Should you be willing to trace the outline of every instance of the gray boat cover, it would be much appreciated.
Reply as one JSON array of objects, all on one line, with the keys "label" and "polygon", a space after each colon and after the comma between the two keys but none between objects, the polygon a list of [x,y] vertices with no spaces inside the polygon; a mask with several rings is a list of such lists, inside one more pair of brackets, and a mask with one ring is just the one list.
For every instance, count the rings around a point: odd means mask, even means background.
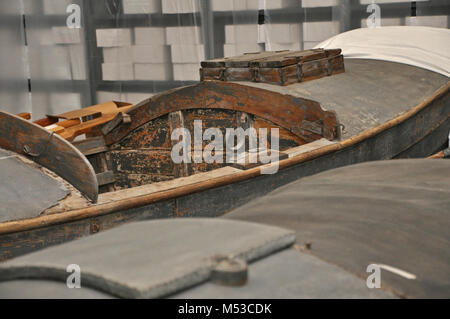
[{"label": "gray boat cover", "polygon": [[336,169],[305,178],[282,187],[263,197],[237,209],[226,215],[225,219],[231,219],[256,222],[295,230],[299,247],[310,242],[311,248],[310,253],[323,260],[347,270],[363,278],[368,278],[367,267],[372,264],[381,266],[381,286],[392,290],[400,297],[450,298],[450,160],[432,160],[420,159],[371,162]]},{"label": "gray boat cover", "polygon": [[[369,163],[336,169],[294,182],[236,210],[221,218],[211,219],[195,218],[149,221],[129,224],[85,238],[13,259],[0,265],[0,298],[51,298],[106,298],[113,297],[144,298],[169,296],[175,298],[384,298],[407,297],[449,297],[450,245],[450,183],[448,179],[450,160],[395,160]],[[213,257],[218,255],[239,256],[248,262],[249,276],[248,283],[241,287],[227,287],[208,281],[214,265]],[[66,267],[70,264],[80,265],[82,289],[67,289],[66,284],[67,273]],[[370,289],[367,285],[368,265],[375,265],[381,269],[381,289]]]},{"label": "gray boat cover", "polygon": [[53,280],[64,284],[68,275],[66,266],[77,264],[80,268],[82,285],[116,296],[128,298],[156,298],[175,293],[208,280],[215,264],[214,259],[217,255],[238,257],[248,262],[265,257],[275,252],[291,246],[295,241],[294,233],[281,228],[258,224],[219,219],[166,219],[128,224],[108,231],[16,258],[4,263],[0,263],[0,298],[25,296],[21,291],[28,288],[29,280],[41,280],[44,288],[49,286],[44,280]]},{"label": "gray boat cover", "polygon": [[70,192],[62,183],[44,173],[37,164],[31,163],[26,163],[21,156],[15,153],[0,149],[0,222],[4,222],[23,219],[32,218],[40,215],[46,209],[58,203],[58,201],[66,197]]}]

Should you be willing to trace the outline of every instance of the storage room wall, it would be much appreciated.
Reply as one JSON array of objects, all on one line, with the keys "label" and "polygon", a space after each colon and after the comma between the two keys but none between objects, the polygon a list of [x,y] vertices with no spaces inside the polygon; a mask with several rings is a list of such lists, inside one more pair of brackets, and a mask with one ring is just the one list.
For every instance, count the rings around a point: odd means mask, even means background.
[{"label": "storage room wall", "polygon": [[30,112],[32,108],[28,86],[27,55],[26,51],[22,18],[22,14],[23,8],[19,5],[11,0],[0,1],[0,108],[13,113]]},{"label": "storage room wall", "polygon": [[[200,62],[205,59],[268,50],[299,50],[313,48],[326,39],[344,31],[367,26],[368,4],[377,3],[381,9],[381,26],[400,25],[419,25],[448,28],[450,4],[448,0],[417,1],[413,3],[409,0],[94,0],[1,0],[0,5],[1,24],[0,37],[0,108],[14,113],[31,112],[33,119],[111,100],[136,103],[159,92],[198,81]],[[68,28],[66,20],[71,13],[66,10],[70,4],[78,4],[81,10],[81,28]]]}]

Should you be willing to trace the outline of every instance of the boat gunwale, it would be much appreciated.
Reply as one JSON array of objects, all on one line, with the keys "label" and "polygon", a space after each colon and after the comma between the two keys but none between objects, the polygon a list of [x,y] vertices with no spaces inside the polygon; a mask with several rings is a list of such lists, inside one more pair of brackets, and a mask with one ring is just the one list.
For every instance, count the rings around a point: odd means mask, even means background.
[{"label": "boat gunwale", "polygon": [[[234,173],[224,176],[212,178],[212,180],[202,181],[166,190],[119,200],[103,204],[99,204],[87,207],[50,215],[45,215],[23,220],[5,222],[0,224],[0,235],[22,232],[80,220],[87,218],[102,216],[111,213],[144,206],[158,202],[172,199],[227,185],[244,181],[256,177],[261,176],[261,169],[269,166],[272,164],[267,164],[240,172]],[[435,101],[449,93],[450,89],[450,81],[446,81],[448,82],[442,86],[431,95],[421,102],[407,111],[380,125],[372,128],[367,129],[357,135],[336,143],[318,148],[296,156],[279,161],[279,169],[285,169],[352,146],[377,135],[411,118],[425,108]]]}]

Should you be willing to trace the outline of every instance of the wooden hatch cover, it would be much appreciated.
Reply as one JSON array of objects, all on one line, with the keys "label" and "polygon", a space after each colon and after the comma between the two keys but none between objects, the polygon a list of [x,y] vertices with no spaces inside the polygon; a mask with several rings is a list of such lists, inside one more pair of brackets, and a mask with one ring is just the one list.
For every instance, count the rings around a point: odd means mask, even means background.
[{"label": "wooden hatch cover", "polygon": [[92,202],[96,202],[98,197],[98,185],[96,176],[93,168],[85,156],[77,149],[67,141],[53,132],[50,132],[44,128],[21,117],[13,115],[0,110],[0,147],[27,156],[37,163],[51,170],[66,180],[70,183]]},{"label": "wooden hatch cover", "polygon": [[302,51],[273,51],[253,53],[249,53],[239,56],[202,61],[200,73],[202,80],[239,81],[247,81],[258,82],[281,85],[283,86],[295,83],[307,81],[345,72],[344,59],[340,49],[325,50],[323,49],[314,49]]}]

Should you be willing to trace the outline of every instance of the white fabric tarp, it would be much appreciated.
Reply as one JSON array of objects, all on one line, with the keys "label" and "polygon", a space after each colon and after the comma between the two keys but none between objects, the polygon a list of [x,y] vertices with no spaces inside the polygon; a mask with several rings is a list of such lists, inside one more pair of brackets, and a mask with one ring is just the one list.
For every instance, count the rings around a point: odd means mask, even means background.
[{"label": "white fabric tarp", "polygon": [[450,30],[441,28],[400,26],[394,26],[392,27],[368,28],[354,30],[337,35],[319,44],[315,47],[328,49],[335,48],[341,48],[345,58],[363,58],[389,61],[407,64],[430,70],[444,75],[450,77]]}]

